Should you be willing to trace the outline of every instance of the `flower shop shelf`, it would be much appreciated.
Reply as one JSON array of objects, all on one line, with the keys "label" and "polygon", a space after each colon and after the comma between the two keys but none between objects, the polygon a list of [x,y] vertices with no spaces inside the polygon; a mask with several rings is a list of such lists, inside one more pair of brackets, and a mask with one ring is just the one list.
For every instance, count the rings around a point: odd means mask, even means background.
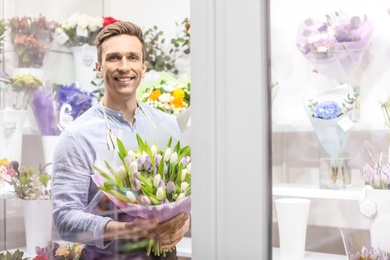
[{"label": "flower shop shelf", "polygon": [[[302,122],[300,123],[273,123],[272,128],[273,132],[313,132],[314,130],[310,122]],[[386,126],[384,122],[356,122],[353,127],[351,131],[388,131],[388,127]]]},{"label": "flower shop shelf", "polygon": [[339,190],[321,189],[317,186],[313,185],[306,185],[284,184],[276,184],[278,185],[273,185],[272,189],[272,193],[274,196],[293,197],[324,199],[347,200],[358,201],[361,194],[362,187],[352,187],[348,189],[343,190]]},{"label": "flower shop shelf", "polygon": [[7,190],[0,190],[0,199],[6,199],[15,198],[16,196],[15,197],[15,192]]},{"label": "flower shop shelf", "polygon": [[[347,259],[347,256],[346,255],[342,255],[328,254],[324,253],[308,252],[306,251],[304,257],[299,259],[306,260],[343,260]],[[280,249],[274,247],[272,253],[273,254],[272,259],[275,260],[280,260]]]}]

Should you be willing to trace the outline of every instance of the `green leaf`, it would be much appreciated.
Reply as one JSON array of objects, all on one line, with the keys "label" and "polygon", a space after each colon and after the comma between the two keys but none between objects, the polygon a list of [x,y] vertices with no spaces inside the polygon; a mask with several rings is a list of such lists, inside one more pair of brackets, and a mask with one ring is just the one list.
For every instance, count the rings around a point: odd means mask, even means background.
[{"label": "green leaf", "polygon": [[119,155],[123,155],[121,156],[126,157],[127,155],[127,150],[126,150],[124,145],[122,141],[118,138],[117,137],[117,141],[119,152],[118,150]]},{"label": "green leaf", "polygon": [[149,181],[148,178],[147,178],[141,174],[137,174],[136,176],[147,189],[149,192],[150,190],[152,194],[153,191],[153,186],[152,182]]},{"label": "green leaf", "polygon": [[95,165],[93,165],[93,168],[99,172],[99,174],[107,180],[109,181],[113,181],[114,183],[114,179],[110,178],[112,177],[110,176],[100,169]]},{"label": "green leaf", "polygon": [[166,147],[169,148],[171,146],[172,140],[172,135],[169,139]]},{"label": "green leaf", "polygon": [[123,190],[124,188],[124,187],[123,183],[118,174],[109,164],[107,161],[104,161],[107,168],[111,173],[112,174],[114,178],[117,183],[118,187]]},{"label": "green leaf", "polygon": [[131,203],[130,199],[125,196],[116,190],[110,190],[109,193],[120,200],[124,202]]}]

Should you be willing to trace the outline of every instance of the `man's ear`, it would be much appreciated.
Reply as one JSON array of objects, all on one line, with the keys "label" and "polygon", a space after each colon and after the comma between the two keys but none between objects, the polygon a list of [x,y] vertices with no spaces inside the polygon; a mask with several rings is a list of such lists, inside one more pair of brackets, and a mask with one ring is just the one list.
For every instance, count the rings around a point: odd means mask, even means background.
[{"label": "man's ear", "polygon": [[101,66],[99,62],[96,62],[95,65],[95,67],[98,72],[98,76],[101,77],[102,77]]},{"label": "man's ear", "polygon": [[142,75],[142,79],[144,77],[148,66],[148,62],[146,61],[144,61],[142,71],[143,69]]}]

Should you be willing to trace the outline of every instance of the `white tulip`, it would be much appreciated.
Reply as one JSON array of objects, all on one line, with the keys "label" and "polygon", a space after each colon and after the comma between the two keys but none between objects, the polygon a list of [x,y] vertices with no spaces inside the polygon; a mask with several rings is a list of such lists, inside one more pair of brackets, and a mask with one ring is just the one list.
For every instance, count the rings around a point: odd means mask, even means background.
[{"label": "white tulip", "polygon": [[170,162],[171,164],[175,163],[178,159],[178,155],[175,151],[171,156],[170,158]]},{"label": "white tulip", "polygon": [[132,191],[127,191],[126,193],[126,197],[131,201],[129,202],[134,203],[136,201],[136,197]]},{"label": "white tulip", "polygon": [[163,188],[158,188],[156,194],[156,198],[161,201],[162,200],[165,198],[165,192]]},{"label": "white tulip", "polygon": [[182,182],[181,184],[181,188],[182,192],[185,192],[189,186],[190,185],[186,182]]}]

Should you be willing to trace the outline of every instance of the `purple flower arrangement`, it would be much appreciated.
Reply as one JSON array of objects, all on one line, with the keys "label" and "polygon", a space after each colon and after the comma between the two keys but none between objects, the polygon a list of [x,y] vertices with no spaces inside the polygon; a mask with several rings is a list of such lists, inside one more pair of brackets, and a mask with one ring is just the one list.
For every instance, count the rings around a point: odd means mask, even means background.
[{"label": "purple flower arrangement", "polygon": [[372,247],[369,249],[363,246],[361,251],[359,252],[349,252],[348,256],[349,260],[390,260],[390,255],[388,251],[382,250],[379,248]]},{"label": "purple flower arrangement", "polygon": [[48,91],[41,88],[32,101],[31,104],[39,129],[42,135],[58,135],[65,127],[88,109],[92,104],[95,97],[93,93],[82,91],[74,83],[70,85],[61,85],[56,90]]}]

